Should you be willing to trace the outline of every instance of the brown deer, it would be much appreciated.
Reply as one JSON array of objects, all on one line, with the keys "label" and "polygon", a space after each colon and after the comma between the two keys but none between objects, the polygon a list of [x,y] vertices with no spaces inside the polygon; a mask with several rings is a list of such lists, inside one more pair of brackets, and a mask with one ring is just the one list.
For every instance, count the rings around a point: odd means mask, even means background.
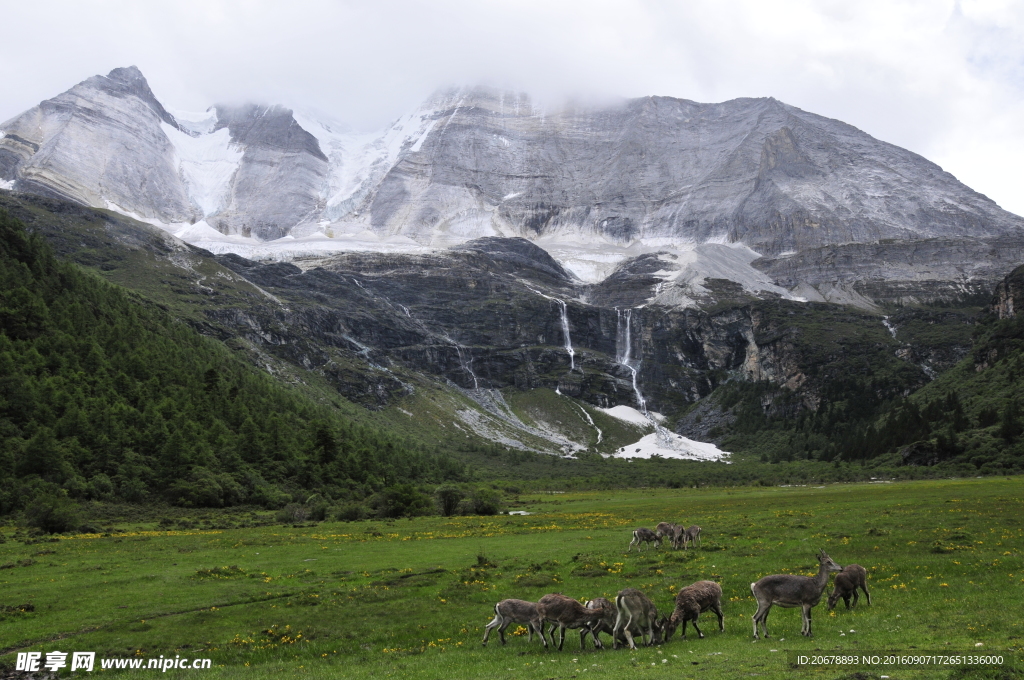
[{"label": "brown deer", "polygon": [[491,630],[497,627],[502,644],[506,644],[505,635],[506,628],[512,623],[524,624],[528,627],[530,643],[535,631],[539,634],[542,642],[547,646],[546,640],[543,633],[543,621],[539,616],[536,603],[515,599],[506,599],[497,603],[494,607],[495,617],[485,628],[482,644],[486,646]]},{"label": "brown deer", "polygon": [[[558,651],[562,650],[566,629],[586,629],[581,631],[581,647],[582,649],[586,631],[591,633],[596,648],[602,650],[603,646],[593,628],[604,616],[605,612],[604,607],[588,609],[572,598],[564,595],[555,593],[543,596],[537,603],[537,611],[543,623],[549,621],[557,625],[559,632],[559,638]],[[551,642],[554,646],[555,625],[550,630]],[[541,636],[543,640],[544,635],[542,627]]]},{"label": "brown deer", "polygon": [[814,577],[786,574],[767,575],[751,585],[751,590],[758,603],[758,608],[753,617],[754,639],[758,638],[758,622],[762,627],[765,639],[769,637],[766,626],[766,621],[770,610],[773,605],[784,607],[801,607],[803,622],[801,634],[811,637],[811,609],[819,602],[826,587],[830,573],[842,571],[842,567],[833,561],[822,549],[817,556],[819,563],[819,573]]},{"label": "brown deer", "polygon": [[613,633],[613,649],[618,649],[620,637],[624,635],[630,649],[637,649],[633,635],[633,631],[638,631],[643,644],[645,633],[649,638],[647,645],[660,644],[665,625],[665,619],[658,619],[656,606],[645,594],[634,588],[626,588],[619,592],[615,600],[617,615]]},{"label": "brown deer", "polygon": [[857,564],[850,564],[845,567],[842,572],[838,573],[834,580],[834,589],[828,598],[827,604],[829,610],[833,610],[839,599],[843,599],[847,609],[851,609],[850,596],[852,595],[854,608],[859,600],[858,588],[863,590],[867,599],[867,603],[871,605],[871,597],[866,585],[866,578],[867,572],[865,568]]},{"label": "brown deer", "polygon": [[661,544],[661,538],[653,531],[643,527],[633,531],[633,539],[627,549],[628,553],[635,544],[638,548],[638,553],[643,545],[645,542],[650,550],[650,543],[654,543]]},{"label": "brown deer", "polygon": [[678,590],[675,607],[666,625],[664,638],[667,642],[674,633],[677,626],[682,623],[682,638],[686,639],[686,623],[691,621],[700,638],[705,638],[697,624],[700,613],[710,610],[715,612],[718,618],[720,631],[724,632],[724,616],[721,603],[722,589],[716,582],[704,580]]}]

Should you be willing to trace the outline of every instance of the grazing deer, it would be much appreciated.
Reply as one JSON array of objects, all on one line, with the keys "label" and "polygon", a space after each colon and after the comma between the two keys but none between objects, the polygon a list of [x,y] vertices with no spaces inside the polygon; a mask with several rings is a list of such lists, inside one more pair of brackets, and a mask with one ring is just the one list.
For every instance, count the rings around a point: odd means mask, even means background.
[{"label": "grazing deer", "polygon": [[761,623],[765,639],[769,637],[766,626],[766,621],[772,605],[778,605],[782,607],[801,607],[803,622],[801,634],[811,637],[811,608],[819,602],[826,587],[830,573],[842,571],[842,567],[833,561],[823,550],[819,550],[817,557],[819,564],[818,574],[812,578],[800,575],[780,574],[766,576],[751,585],[751,590],[758,603],[758,608],[753,617],[754,639],[758,638],[757,624]]},{"label": "grazing deer", "polygon": [[863,590],[867,598],[867,603],[871,605],[871,597],[866,585],[866,569],[856,564],[849,564],[834,578],[834,589],[828,598],[828,610],[834,609],[840,597],[844,600],[847,609],[851,609],[850,598],[852,594],[854,608],[859,600],[858,587]]},{"label": "grazing deer", "polygon": [[683,532],[680,541],[685,551],[687,543],[693,543],[695,540],[700,545],[700,536],[702,529],[696,525],[692,525]]},{"label": "grazing deer", "polygon": [[617,615],[613,633],[613,649],[618,649],[620,637],[624,635],[630,649],[637,649],[633,635],[634,630],[638,632],[643,644],[645,634],[650,637],[646,645],[661,644],[665,624],[665,620],[657,618],[657,608],[648,597],[640,591],[634,588],[626,588],[619,592],[615,601]]},{"label": "grazing deer", "polygon": [[654,543],[661,544],[661,539],[655,532],[645,528],[639,528],[633,532],[633,538],[627,550],[628,553],[635,544],[640,552],[643,542],[648,544],[648,549],[650,549],[650,543]]},{"label": "grazing deer", "polygon": [[673,523],[665,522],[660,522],[656,527],[655,532],[659,538],[663,539],[667,537],[674,543],[674,538],[678,525]]},{"label": "grazing deer", "polygon": [[512,623],[525,624],[529,632],[529,641],[532,642],[533,631],[537,631],[546,647],[546,643],[543,632],[543,621],[540,617],[535,603],[517,599],[505,599],[494,605],[495,617],[485,628],[482,644],[486,646],[491,630],[497,627],[502,644],[506,644],[505,635],[505,630]]},{"label": "grazing deer", "polygon": [[[604,609],[604,614],[602,618],[591,626],[590,630],[595,637],[602,632],[610,635],[614,635],[614,629],[617,613],[614,603],[603,597],[598,597],[585,603],[586,609],[596,609],[600,607]],[[585,637],[588,631],[585,629],[580,629],[581,643],[581,649],[584,647]]]},{"label": "grazing deer", "polygon": [[[585,633],[589,631],[592,635],[596,649],[602,649],[603,645],[592,628],[604,617],[605,610],[602,606],[592,609],[588,609],[572,598],[559,594],[547,594],[540,599],[537,604],[537,612],[543,623],[549,621],[557,625],[559,632],[559,638],[558,651],[562,650],[566,629],[581,629],[581,650],[583,647]],[[551,642],[554,646],[555,625],[550,630]],[[543,627],[540,637],[544,638]]]},{"label": "grazing deer", "polygon": [[705,638],[697,624],[700,613],[710,610],[715,612],[718,618],[720,631],[724,632],[724,616],[721,603],[722,589],[716,582],[704,580],[695,583],[679,590],[676,596],[675,608],[666,624],[664,640],[668,641],[674,633],[678,623],[682,623],[682,638],[686,640],[686,626],[688,621],[692,622],[700,638]]}]

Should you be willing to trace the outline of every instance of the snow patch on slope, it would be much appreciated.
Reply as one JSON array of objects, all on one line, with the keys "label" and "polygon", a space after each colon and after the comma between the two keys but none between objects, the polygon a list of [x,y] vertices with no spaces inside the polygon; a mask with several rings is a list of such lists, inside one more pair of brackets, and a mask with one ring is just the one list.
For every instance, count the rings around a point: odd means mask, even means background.
[{"label": "snow patch on slope", "polygon": [[[232,179],[240,164],[244,151],[240,146],[231,143],[229,130],[225,127],[215,132],[202,133],[198,131],[212,128],[207,118],[193,123],[197,136],[192,136],[173,127],[165,122],[161,122],[161,127],[175,149],[179,170],[191,199],[200,209],[205,218],[223,209],[229,202]],[[188,129],[188,123],[181,124]]]},{"label": "snow patch on slope", "polygon": [[403,151],[417,152],[436,122],[431,116],[433,109],[417,108],[404,116],[383,132],[361,133],[348,131],[343,125],[318,114],[299,111],[293,112],[293,117],[302,128],[317,138],[322,152],[328,157],[329,163],[327,183],[321,194],[326,206],[322,217],[330,223],[350,215],[359,218],[358,210],[365,199],[394,165]]},{"label": "snow patch on slope", "polygon": [[664,458],[709,461],[725,461],[730,454],[719,449],[714,444],[691,440],[680,435],[671,435],[672,439],[669,443],[658,433],[652,433],[629,445],[621,448],[614,456],[621,458],[643,458],[647,459],[657,456]]}]

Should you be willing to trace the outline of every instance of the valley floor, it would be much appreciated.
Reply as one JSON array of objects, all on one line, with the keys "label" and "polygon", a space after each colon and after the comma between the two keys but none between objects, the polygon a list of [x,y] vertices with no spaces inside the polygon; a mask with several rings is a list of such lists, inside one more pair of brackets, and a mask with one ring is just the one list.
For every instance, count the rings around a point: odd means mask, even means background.
[{"label": "valley floor", "polygon": [[[606,491],[523,495],[527,515],[440,518],[240,528],[204,528],[239,516],[210,512],[205,524],[173,530],[124,517],[109,534],[34,540],[5,528],[0,558],[0,670],[13,669],[18,652],[95,651],[99,658],[210,658],[211,670],[168,670],[172,677],[581,678],[889,677],[894,678],[973,677],[954,668],[794,671],[788,666],[790,653],[938,652],[995,654],[1019,661],[1024,629],[1019,613],[1024,605],[1024,497],[1019,477],[805,487]],[[534,601],[551,591],[579,598],[611,597],[623,587],[640,587],[668,615],[676,589],[702,579],[718,580],[724,589],[725,633],[718,632],[713,614],[701,617],[705,639],[675,637],[665,645],[636,651],[580,649],[576,633],[569,635],[563,651],[545,650],[512,625],[504,648],[495,634],[485,649],[479,643],[495,602],[510,596]],[[775,608],[769,620],[770,640],[753,642],[750,618],[756,608],[748,584],[769,573],[813,573],[817,549],[824,548],[838,563],[866,566],[873,604],[827,611],[824,599],[814,610],[814,639],[801,638],[799,610]],[[664,520],[703,526],[703,546],[683,551],[626,552],[632,529]],[[1012,668],[999,677],[1019,677]]]}]

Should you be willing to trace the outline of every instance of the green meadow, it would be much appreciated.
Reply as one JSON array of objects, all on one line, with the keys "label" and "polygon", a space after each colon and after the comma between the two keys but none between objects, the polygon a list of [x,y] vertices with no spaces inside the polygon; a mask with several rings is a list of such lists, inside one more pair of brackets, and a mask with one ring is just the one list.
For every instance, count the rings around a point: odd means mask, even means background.
[{"label": "green meadow", "polygon": [[[788,653],[931,652],[997,654],[1019,662],[1024,631],[1024,484],[1016,477],[773,488],[661,489],[523,495],[516,506],[533,514],[259,526],[257,513],[196,512],[187,528],[121,518],[108,533],[33,539],[7,526],[0,544],[0,676],[14,668],[17,652],[94,651],[99,658],[210,658],[211,670],[167,670],[168,677],[209,678],[674,678],[919,678],[1020,677],[1011,665],[987,672],[964,667],[791,669]],[[665,615],[671,612],[675,590],[700,579],[713,579],[723,586],[726,631],[719,633],[713,613],[701,616],[702,640],[688,627],[688,637],[636,651],[580,649],[579,635],[571,630],[562,652],[544,648],[513,624],[504,647],[495,632],[486,648],[479,643],[495,602],[510,597],[533,600],[554,591],[580,598],[609,597],[629,585],[644,590]],[[751,582],[769,573],[815,573],[817,549],[823,548],[839,563],[865,566],[873,602],[827,612],[825,597],[813,611],[813,639],[800,636],[800,610],[773,608],[768,623],[771,639],[753,641]],[[703,526],[702,547],[626,552],[632,529],[664,520]],[[136,677],[160,671],[99,671]]]}]

